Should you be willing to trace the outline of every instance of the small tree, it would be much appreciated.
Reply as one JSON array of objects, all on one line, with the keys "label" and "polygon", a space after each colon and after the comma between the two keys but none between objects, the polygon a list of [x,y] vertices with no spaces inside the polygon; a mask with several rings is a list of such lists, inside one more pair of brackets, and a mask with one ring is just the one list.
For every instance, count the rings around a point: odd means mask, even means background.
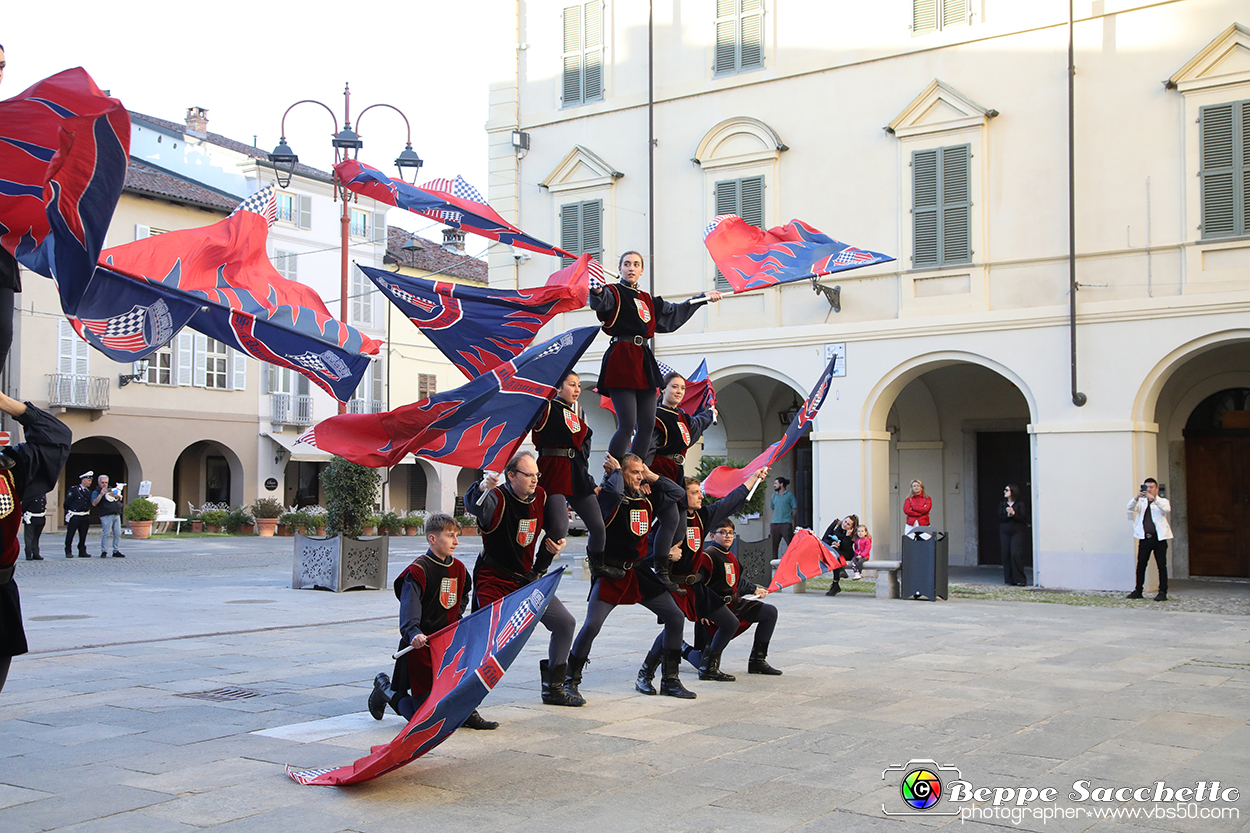
[{"label": "small tree", "polygon": [[139,522],[148,521],[154,521],[158,513],[158,509],[155,503],[144,498],[137,498],[129,503],[125,508],[125,516],[127,521]]},{"label": "small tree", "polygon": [[340,533],[349,537],[360,537],[369,516],[373,514],[373,506],[382,475],[375,469],[356,464],[336,455],[321,475],[327,498],[327,532],[332,535]]},{"label": "small tree", "polygon": [[[723,465],[735,468],[742,468],[749,462],[734,458],[726,457],[709,456],[705,455],[701,458],[699,467],[698,476],[701,481],[706,479],[713,469]],[[767,484],[761,483],[739,514],[743,516],[762,513],[764,503]],[[705,495],[704,506],[712,506],[718,499]]]}]

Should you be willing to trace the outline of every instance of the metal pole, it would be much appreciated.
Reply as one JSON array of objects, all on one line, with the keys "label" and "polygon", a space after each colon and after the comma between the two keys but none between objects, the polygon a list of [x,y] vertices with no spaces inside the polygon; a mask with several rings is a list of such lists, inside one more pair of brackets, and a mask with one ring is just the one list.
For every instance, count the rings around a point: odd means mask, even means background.
[{"label": "metal pole", "polygon": [[1079,286],[1076,279],[1075,166],[1074,98],[1074,31],[1073,0],[1069,0],[1068,86],[1068,140],[1069,184],[1069,269],[1070,275],[1069,298],[1069,314],[1071,373],[1071,396],[1073,404],[1079,407],[1084,406],[1087,401],[1086,395],[1078,390],[1077,375],[1076,304],[1076,294]]},{"label": "metal pole", "polygon": [[648,235],[649,251],[648,255],[649,293],[655,296],[655,223],[654,180],[655,166],[654,151],[655,147],[654,110],[654,71],[653,14],[654,0],[649,0],[648,35],[648,209]]}]

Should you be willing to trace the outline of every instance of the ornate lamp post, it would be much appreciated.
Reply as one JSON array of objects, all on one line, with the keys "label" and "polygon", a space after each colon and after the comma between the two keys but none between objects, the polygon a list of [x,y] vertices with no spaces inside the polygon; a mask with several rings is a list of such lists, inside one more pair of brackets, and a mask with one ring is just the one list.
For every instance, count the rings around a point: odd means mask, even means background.
[{"label": "ornate lamp post", "polygon": [[[282,117],[280,143],[267,157],[274,166],[279,187],[289,187],[298,160],[297,156],[287,142],[285,130],[285,119],[292,109],[306,103],[319,105],[331,115],[335,130],[331,144],[334,149],[336,165],[348,157],[356,158],[364,142],[351,126],[349,85],[344,86],[344,115],[341,127],[332,109],[320,101],[309,99],[298,101],[288,107]],[[340,318],[346,325],[348,321],[349,275],[349,247],[350,204],[353,196],[335,171],[334,175],[335,199],[342,201],[341,230]],[[407,142],[405,148],[394,161],[401,179],[406,182],[405,169],[412,169],[412,185],[423,162],[413,149],[411,141],[411,125],[405,114],[395,106],[383,102],[366,107],[357,117],[357,125],[365,113],[378,106],[395,111],[404,120],[407,130]],[[346,404],[339,402],[339,414],[346,413]]]}]

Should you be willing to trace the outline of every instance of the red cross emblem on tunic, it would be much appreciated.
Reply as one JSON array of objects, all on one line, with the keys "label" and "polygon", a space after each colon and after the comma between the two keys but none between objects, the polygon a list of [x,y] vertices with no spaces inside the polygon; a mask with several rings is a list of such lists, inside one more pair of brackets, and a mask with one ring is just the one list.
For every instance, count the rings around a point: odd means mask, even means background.
[{"label": "red cross emblem on tunic", "polygon": [[649,528],[649,514],[647,509],[634,509],[630,511],[630,525],[632,533],[639,537],[647,535]]},{"label": "red cross emblem on tunic", "polygon": [[643,323],[648,323],[651,319],[651,311],[648,305],[640,298],[635,298],[634,300],[638,313],[639,317]]},{"label": "red cross emblem on tunic", "polygon": [[580,431],[581,425],[579,418],[571,409],[564,409],[564,420],[567,427],[574,435]]},{"label": "red cross emblem on tunic", "polygon": [[516,538],[517,543],[522,547],[528,547],[533,541],[536,535],[538,527],[538,519],[521,519],[518,524],[518,530]]},{"label": "red cross emblem on tunic", "polygon": [[691,442],[690,432],[688,427],[685,422],[678,420],[678,426],[683,442],[687,448],[690,446]]},{"label": "red cross emblem on tunic", "polygon": [[724,565],[726,580],[731,589],[737,586],[737,578],[735,569],[733,564],[727,561]]},{"label": "red cross emblem on tunic", "polygon": [[686,540],[687,546],[690,550],[697,551],[701,548],[702,540],[702,532],[697,526],[687,525],[686,530]]},{"label": "red cross emblem on tunic", "polygon": [[440,581],[439,602],[445,609],[450,610],[457,604],[458,598],[458,579],[450,577],[445,577]]}]

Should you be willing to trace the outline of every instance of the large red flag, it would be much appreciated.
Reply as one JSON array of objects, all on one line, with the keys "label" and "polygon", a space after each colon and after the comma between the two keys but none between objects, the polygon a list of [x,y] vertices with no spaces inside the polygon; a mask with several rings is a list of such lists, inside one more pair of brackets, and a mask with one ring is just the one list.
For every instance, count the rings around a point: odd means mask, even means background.
[{"label": "large red flag", "polygon": [[767,587],[770,593],[797,584],[801,581],[819,576],[823,572],[837,569],[845,566],[846,562],[844,558],[824,545],[809,529],[798,529],[794,535],[774,572],[772,583]]}]

